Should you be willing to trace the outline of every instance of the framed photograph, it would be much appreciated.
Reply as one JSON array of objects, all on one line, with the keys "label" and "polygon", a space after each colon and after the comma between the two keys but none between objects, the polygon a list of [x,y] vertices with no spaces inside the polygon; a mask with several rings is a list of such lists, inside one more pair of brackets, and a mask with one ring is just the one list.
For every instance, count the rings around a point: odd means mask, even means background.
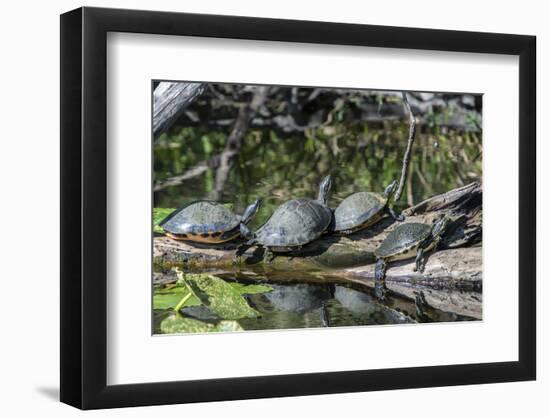
[{"label": "framed photograph", "polygon": [[244,17],[90,8],[81,8],[61,15],[61,401],[85,409],[534,380],[536,376],[535,37],[514,35]]}]

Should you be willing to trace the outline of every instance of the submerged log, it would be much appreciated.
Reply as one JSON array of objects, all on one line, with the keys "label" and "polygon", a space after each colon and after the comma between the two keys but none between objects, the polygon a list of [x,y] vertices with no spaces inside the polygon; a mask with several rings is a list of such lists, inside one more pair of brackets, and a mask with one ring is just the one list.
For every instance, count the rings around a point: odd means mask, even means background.
[{"label": "submerged log", "polygon": [[[269,264],[263,263],[263,248],[249,248],[242,257],[237,257],[238,241],[214,246],[188,242],[179,242],[163,236],[155,236],[153,258],[156,268],[182,267],[190,271],[212,271],[222,275],[226,273],[244,279],[257,279],[261,276],[273,281],[352,283],[374,287],[374,252],[390,231],[399,224],[391,218],[387,217],[368,229],[348,235],[326,235],[306,246],[299,252],[277,257]],[[424,273],[414,272],[414,259],[391,263],[387,269],[386,283],[387,289],[406,298],[414,299],[419,290],[423,292],[428,305],[442,310],[477,318],[481,318],[482,252],[481,244],[482,232],[482,186],[477,182],[431,198],[403,211],[407,222],[431,223],[443,214],[453,217],[453,222],[444,235],[437,251],[428,255]],[[157,275],[156,282],[160,282],[161,275]]]}]

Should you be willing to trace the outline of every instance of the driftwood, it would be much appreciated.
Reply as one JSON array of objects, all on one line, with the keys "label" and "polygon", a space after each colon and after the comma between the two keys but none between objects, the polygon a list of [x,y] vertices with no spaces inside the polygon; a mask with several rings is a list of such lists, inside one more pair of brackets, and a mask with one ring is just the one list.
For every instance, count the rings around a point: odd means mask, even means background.
[{"label": "driftwood", "polygon": [[[261,276],[273,281],[286,281],[351,283],[374,287],[374,251],[397,223],[388,216],[369,229],[345,236],[327,235],[303,248],[299,253],[294,253],[289,256],[278,256],[269,264],[264,264],[262,248],[251,248],[240,258],[236,256],[237,248],[241,242],[234,242],[213,247],[205,245],[175,241],[163,236],[154,237],[154,264],[161,268],[179,266],[189,270],[212,271],[222,275],[226,273],[245,279],[257,279]],[[454,220],[441,241],[439,250],[428,255],[424,273],[414,272],[414,259],[391,263],[387,271],[386,284],[388,291],[413,300],[418,292],[422,291],[429,306],[450,312],[481,319],[482,255],[481,241],[482,237],[482,186],[478,183],[474,183],[434,197],[404,211],[406,221],[430,223],[444,213],[450,215]],[[158,283],[172,279],[159,273],[154,280]]]},{"label": "driftwood", "polygon": [[153,92],[153,133],[155,140],[165,131],[169,128],[172,124],[197,97],[201,95],[204,90],[206,85],[202,83],[166,82],[160,82]]}]

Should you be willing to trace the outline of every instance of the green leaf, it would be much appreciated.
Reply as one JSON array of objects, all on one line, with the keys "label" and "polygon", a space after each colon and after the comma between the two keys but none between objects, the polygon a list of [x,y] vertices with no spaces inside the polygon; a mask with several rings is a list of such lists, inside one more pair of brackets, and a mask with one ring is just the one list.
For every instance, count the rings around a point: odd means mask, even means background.
[{"label": "green leaf", "polygon": [[259,313],[248,305],[247,301],[243,298],[241,292],[222,279],[208,274],[184,274],[180,271],[177,271],[178,277],[189,285],[190,288],[200,301],[207,306],[217,315],[223,319],[234,320],[246,317],[258,317]]},{"label": "green leaf", "polygon": [[222,321],[215,325],[210,324],[176,314],[172,314],[163,320],[160,325],[161,332],[165,334],[184,333],[195,333],[218,332],[243,331],[243,328],[235,321]]},{"label": "green leaf", "polygon": [[[169,289],[155,289],[153,297],[153,309],[161,310],[168,309],[173,309],[179,302],[189,291],[185,286],[176,286]],[[185,306],[193,306],[200,305],[201,301],[194,295],[186,301]]]},{"label": "green leaf", "polygon": [[163,229],[159,226],[157,225],[176,209],[172,208],[153,208],[153,221],[154,229],[153,227],[154,232],[160,233],[164,233]]}]

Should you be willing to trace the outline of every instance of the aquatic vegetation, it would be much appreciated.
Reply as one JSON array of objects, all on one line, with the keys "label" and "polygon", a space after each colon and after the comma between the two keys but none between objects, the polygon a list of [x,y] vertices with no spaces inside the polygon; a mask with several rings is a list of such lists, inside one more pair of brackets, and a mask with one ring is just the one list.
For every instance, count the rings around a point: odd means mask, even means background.
[{"label": "aquatic vegetation", "polygon": [[[173,310],[160,323],[161,333],[227,331],[242,330],[238,324],[232,321],[239,319],[260,317],[260,313],[250,306],[244,297],[247,294],[259,294],[268,292],[272,290],[271,286],[256,284],[246,284],[234,282],[227,282],[222,279],[210,274],[190,274],[176,269],[178,280],[177,285],[167,288],[155,288],[153,299],[153,310]],[[194,306],[205,306],[219,321],[213,325],[194,318],[186,317],[186,309]]]}]

